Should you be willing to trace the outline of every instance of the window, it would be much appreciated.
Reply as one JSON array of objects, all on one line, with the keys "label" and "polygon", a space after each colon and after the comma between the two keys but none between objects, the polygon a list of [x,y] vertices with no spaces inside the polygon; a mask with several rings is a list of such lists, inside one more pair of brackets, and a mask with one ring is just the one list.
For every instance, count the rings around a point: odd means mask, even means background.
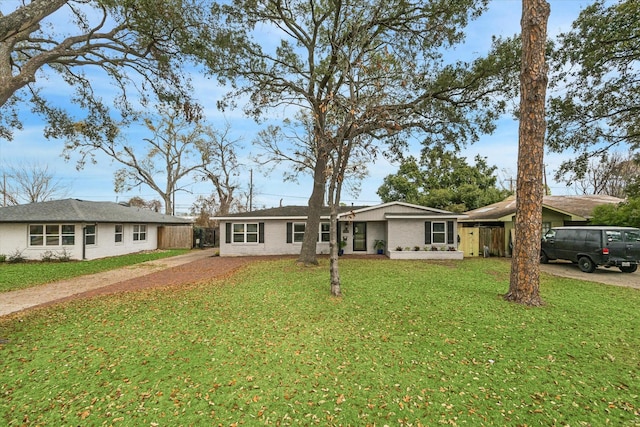
[{"label": "window", "polygon": [[62,232],[61,236],[62,238],[62,245],[74,245],[75,243],[75,226],[73,225],[63,225],[61,226]]},{"label": "window", "polygon": [[137,224],[133,225],[133,241],[146,241],[146,225],[141,225],[143,224]]},{"label": "window", "polygon": [[432,243],[437,244],[444,244],[446,241],[446,231],[445,222],[432,222]]},{"label": "window", "polygon": [[45,225],[45,246],[60,246],[60,225]]},{"label": "window", "polygon": [[607,241],[610,242],[621,242],[622,240],[622,235],[621,231],[618,231],[608,230],[604,233],[606,233]]},{"label": "window", "polygon": [[30,225],[29,230],[29,236],[30,246],[42,246],[44,241],[44,225]]},{"label": "window", "polygon": [[259,228],[257,223],[237,223],[233,225],[233,243],[258,243],[258,234]]},{"label": "window", "polygon": [[44,225],[38,224],[29,226],[29,242],[30,246],[71,246],[75,244],[75,226],[71,224],[65,224],[61,225],[55,224],[50,224]]},{"label": "window", "polygon": [[116,224],[115,226],[115,230],[114,239],[115,243],[122,243],[123,241],[123,225],[121,224]]},{"label": "window", "polygon": [[640,241],[640,232],[634,230],[632,231],[626,231],[625,234],[625,241],[630,242],[635,242]]},{"label": "window", "polygon": [[542,235],[545,236],[547,232],[551,229],[551,222],[543,222],[542,225]]},{"label": "window", "polygon": [[306,225],[305,223],[294,223],[293,226],[293,242],[295,243],[299,243],[303,242]]},{"label": "window", "polygon": [[319,237],[321,242],[329,242],[330,240],[330,223],[326,222],[324,222],[320,224],[320,230]]},{"label": "window", "polygon": [[[306,222],[295,223],[289,222],[287,224],[287,243],[302,243],[304,238],[304,234],[306,229]],[[330,222],[323,222],[319,224],[318,241],[325,242],[330,242]]]},{"label": "window", "polygon": [[96,243],[96,226],[94,225],[87,225],[85,228],[85,244],[88,245],[95,245]]},{"label": "window", "polygon": [[439,222],[425,221],[425,244],[442,244],[455,245],[455,225],[454,221],[437,221]]},{"label": "window", "polygon": [[225,243],[229,244],[232,243],[264,243],[264,222],[256,223],[233,223],[227,222],[225,225]]}]

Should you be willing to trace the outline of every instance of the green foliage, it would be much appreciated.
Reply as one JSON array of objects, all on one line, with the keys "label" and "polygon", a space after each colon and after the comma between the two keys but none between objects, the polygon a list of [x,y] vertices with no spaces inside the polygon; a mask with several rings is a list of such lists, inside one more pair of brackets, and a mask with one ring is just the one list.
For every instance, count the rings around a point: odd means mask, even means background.
[{"label": "green foliage", "polygon": [[43,309],[2,322],[2,345],[0,419],[7,425],[369,425],[635,425],[638,416],[640,323],[637,313],[640,296],[636,290],[543,276],[541,288],[548,305],[534,310],[505,302],[498,296],[508,288],[509,263],[501,259],[481,259],[450,263],[430,263],[413,261],[341,260],[344,298],[337,300],[327,295],[326,259],[319,268],[298,267],[289,260],[255,263],[232,277],[188,288],[124,294]]},{"label": "green foliage", "polygon": [[163,251],[143,252],[134,254],[87,261],[70,261],[66,252],[52,253],[49,260],[66,261],[61,263],[41,262],[34,262],[15,264],[10,264],[15,255],[11,255],[7,258],[8,264],[0,264],[0,293],[34,286],[55,281],[99,272],[152,260],[179,255],[186,252],[186,250],[167,250]]},{"label": "green foliage", "polygon": [[594,208],[593,215],[591,222],[598,225],[608,225],[623,226],[640,227],[640,197],[636,197],[634,198],[629,198],[628,200],[617,205],[612,205],[610,204],[598,206]]},{"label": "green foliage", "polygon": [[557,178],[574,171],[579,178],[586,172],[590,158],[604,155],[617,145],[637,150],[640,145],[640,116],[638,112],[640,105],[640,45],[639,41],[640,21],[636,18],[640,13],[640,3],[636,0],[623,0],[613,4],[600,0],[585,8],[573,24],[571,31],[560,36],[558,49],[554,53],[555,77],[551,84],[561,89],[562,95],[550,97],[548,112],[548,125],[547,142],[552,151],[559,152],[574,150],[579,154],[576,159],[564,163],[557,172]]},{"label": "green foliage", "polygon": [[[209,21],[192,48],[192,54],[206,62],[209,71],[232,89],[220,104],[234,106],[238,99],[247,100],[246,113],[257,118],[284,104],[300,107],[314,119],[312,140],[341,146],[343,139],[366,138],[383,139],[393,145],[389,150],[396,155],[402,152],[404,138],[399,137],[405,131],[421,132],[429,143],[443,142],[458,145],[478,139],[478,134],[493,131],[493,122],[506,108],[504,100],[512,96],[518,81],[511,72],[518,63],[513,43],[496,43],[491,54],[472,62],[448,61],[443,53],[463,41],[465,25],[485,11],[487,0],[433,1],[378,0],[367,2],[339,2],[293,1],[268,5],[250,0],[214,3]],[[265,37],[264,28],[278,28],[282,30]]]},{"label": "green foliage", "polygon": [[407,158],[400,166],[398,173],[387,176],[377,193],[384,202],[401,200],[410,203],[458,212],[462,212],[491,204],[504,199],[511,193],[506,190],[501,190],[496,187],[497,178],[494,174],[497,167],[488,165],[485,158],[475,156],[475,165],[471,166],[466,162],[466,158],[458,157],[454,152],[446,151],[441,148],[435,148],[430,150],[426,150],[419,165],[414,157]]},{"label": "green foliage", "polygon": [[[28,2],[12,2],[3,8],[0,23],[3,31],[2,74],[9,77],[0,86],[0,137],[12,138],[14,129],[22,127],[18,106],[25,102],[46,121],[45,136],[87,139],[97,144],[118,137],[120,126],[132,119],[131,103],[135,100],[145,104],[155,95],[160,99],[167,100],[186,99],[190,84],[182,73],[184,62],[180,51],[176,49],[178,41],[188,38],[190,28],[198,21],[200,9],[205,7],[200,0],[133,1],[129,0],[36,0]],[[52,73],[58,74],[65,84],[68,95],[63,104],[44,98],[39,81]],[[102,77],[108,77],[114,88],[114,100],[106,102],[96,95],[94,85]],[[75,104],[83,114],[74,114],[67,104]],[[89,78],[85,72],[89,68],[98,73]],[[52,25],[51,22],[65,22],[65,25]]]}]

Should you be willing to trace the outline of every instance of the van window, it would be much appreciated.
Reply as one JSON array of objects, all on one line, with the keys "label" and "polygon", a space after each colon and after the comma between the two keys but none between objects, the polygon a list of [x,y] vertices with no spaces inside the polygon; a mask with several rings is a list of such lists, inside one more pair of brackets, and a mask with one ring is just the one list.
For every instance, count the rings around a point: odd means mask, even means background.
[{"label": "van window", "polygon": [[629,242],[633,242],[640,241],[640,231],[632,230],[630,231],[625,231],[625,241]]},{"label": "van window", "polygon": [[552,229],[550,230],[544,234],[544,238],[547,239],[551,239],[555,238],[556,234],[556,230]]},{"label": "van window", "polygon": [[622,233],[619,231],[617,231],[608,230],[604,233],[606,233],[608,243],[609,242],[621,242],[622,240]]},{"label": "van window", "polygon": [[600,233],[602,233],[598,230],[587,230],[586,235],[586,241],[589,242],[595,242],[600,243]]}]

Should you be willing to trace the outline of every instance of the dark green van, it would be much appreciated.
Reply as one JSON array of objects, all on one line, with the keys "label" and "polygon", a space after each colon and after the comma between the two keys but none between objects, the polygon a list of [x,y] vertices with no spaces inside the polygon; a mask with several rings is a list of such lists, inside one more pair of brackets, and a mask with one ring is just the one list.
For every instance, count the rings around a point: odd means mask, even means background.
[{"label": "dark green van", "polygon": [[542,240],[540,258],[541,263],[546,263],[550,260],[566,260],[576,263],[583,272],[592,273],[598,266],[611,267],[618,267],[623,273],[632,273],[636,271],[640,260],[640,229],[628,227],[592,226],[568,226],[553,228],[546,233]]}]

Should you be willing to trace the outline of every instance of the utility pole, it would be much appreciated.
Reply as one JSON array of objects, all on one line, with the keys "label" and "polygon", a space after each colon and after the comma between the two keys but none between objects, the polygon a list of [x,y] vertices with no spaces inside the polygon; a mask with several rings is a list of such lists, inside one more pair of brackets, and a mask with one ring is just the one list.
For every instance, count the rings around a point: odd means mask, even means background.
[{"label": "utility pole", "polygon": [[254,170],[250,169],[250,175],[249,194],[249,212],[252,212],[252,208],[253,188],[253,171]]},{"label": "utility pole", "polygon": [[512,177],[510,178],[508,178],[505,180],[509,182],[509,191],[512,192],[513,192],[514,183],[515,179]]}]

